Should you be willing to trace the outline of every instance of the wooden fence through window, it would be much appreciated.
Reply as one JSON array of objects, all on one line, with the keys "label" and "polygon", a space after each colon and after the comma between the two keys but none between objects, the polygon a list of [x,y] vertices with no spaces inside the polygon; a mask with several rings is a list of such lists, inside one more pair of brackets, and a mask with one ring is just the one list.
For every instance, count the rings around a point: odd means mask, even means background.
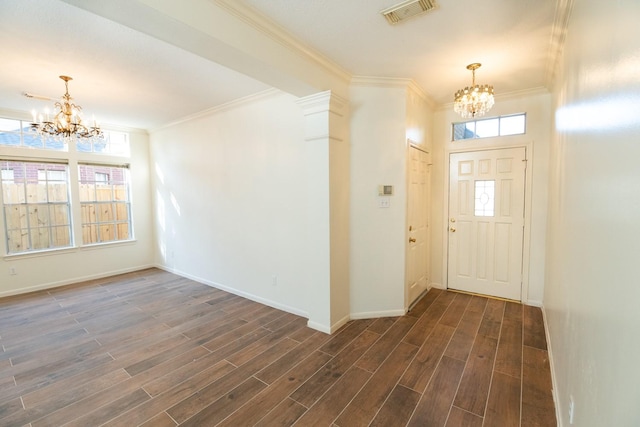
[{"label": "wooden fence through window", "polygon": [[[67,247],[72,244],[71,231],[70,206],[68,202],[68,184],[61,182],[50,182],[46,185],[42,183],[6,183],[2,185],[5,218],[9,253],[17,253],[29,250],[38,250],[50,248]],[[79,188],[82,226],[82,244],[88,244],[130,239],[130,212],[126,185],[99,184],[80,184]]]}]

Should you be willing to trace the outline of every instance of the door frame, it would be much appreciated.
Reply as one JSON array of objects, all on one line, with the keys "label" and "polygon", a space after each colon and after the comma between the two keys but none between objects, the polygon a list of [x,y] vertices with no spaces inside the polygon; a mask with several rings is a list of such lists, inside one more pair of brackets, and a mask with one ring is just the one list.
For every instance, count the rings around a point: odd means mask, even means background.
[{"label": "door frame", "polygon": [[448,143],[444,150],[443,203],[442,249],[443,253],[442,268],[443,274],[443,289],[449,289],[448,284],[449,239],[450,237],[448,220],[449,216],[450,172],[450,155],[456,153],[463,153],[511,148],[525,148],[527,164],[525,169],[524,220],[524,226],[522,260],[522,271],[521,302],[527,304],[528,300],[530,257],[531,227],[532,193],[533,147],[533,140],[524,143],[520,140],[516,142],[510,137],[500,137],[501,141],[497,141],[493,138],[488,138],[480,144],[478,140],[462,141],[456,142],[456,148],[449,148],[453,145]]}]

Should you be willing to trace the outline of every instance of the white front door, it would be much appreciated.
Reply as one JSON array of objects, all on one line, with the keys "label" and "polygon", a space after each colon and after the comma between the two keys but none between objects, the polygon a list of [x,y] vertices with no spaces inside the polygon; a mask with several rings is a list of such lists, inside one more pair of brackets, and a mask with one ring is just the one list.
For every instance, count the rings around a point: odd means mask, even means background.
[{"label": "white front door", "polygon": [[521,147],[450,154],[449,210],[448,288],[521,301],[522,277],[522,256],[523,252],[526,149]]},{"label": "white front door", "polygon": [[406,303],[407,309],[427,289],[428,285],[429,257],[428,248],[428,202],[429,198],[428,189],[428,154],[416,148],[410,147],[409,172],[408,209],[407,276]]}]

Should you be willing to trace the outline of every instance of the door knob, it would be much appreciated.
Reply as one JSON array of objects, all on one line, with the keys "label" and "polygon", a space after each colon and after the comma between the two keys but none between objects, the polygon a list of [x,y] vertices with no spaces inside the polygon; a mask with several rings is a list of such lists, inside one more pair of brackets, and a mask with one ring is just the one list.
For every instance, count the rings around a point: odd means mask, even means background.
[{"label": "door knob", "polygon": [[409,242],[413,243],[416,242],[416,239],[414,238],[411,238],[410,237]]},{"label": "door knob", "polygon": [[456,229],[452,227],[450,227],[450,231],[452,232],[456,232]]}]

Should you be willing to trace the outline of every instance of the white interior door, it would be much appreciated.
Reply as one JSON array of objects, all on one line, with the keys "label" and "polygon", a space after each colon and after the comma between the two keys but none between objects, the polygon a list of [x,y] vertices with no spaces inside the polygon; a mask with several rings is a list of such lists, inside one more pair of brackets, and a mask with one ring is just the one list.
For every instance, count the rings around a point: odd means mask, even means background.
[{"label": "white interior door", "polygon": [[521,301],[522,275],[522,253],[523,249],[526,151],[523,147],[460,153],[451,153],[450,158],[449,215],[448,288]]},{"label": "white interior door", "polygon": [[429,189],[428,176],[428,154],[412,146],[410,150],[409,171],[408,214],[408,235],[407,260],[407,308],[428,288],[429,257],[428,228]]}]

